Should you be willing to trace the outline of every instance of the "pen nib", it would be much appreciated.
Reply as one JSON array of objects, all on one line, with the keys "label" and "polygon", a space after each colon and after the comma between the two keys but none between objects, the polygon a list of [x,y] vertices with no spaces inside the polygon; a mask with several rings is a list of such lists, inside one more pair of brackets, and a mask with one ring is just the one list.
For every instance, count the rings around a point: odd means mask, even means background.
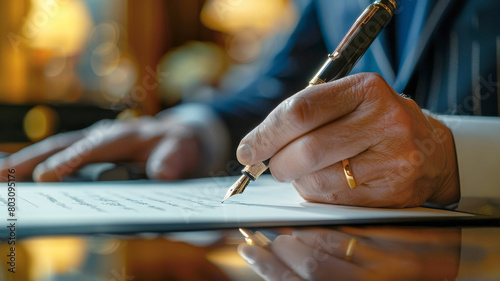
[{"label": "pen nib", "polygon": [[248,185],[251,179],[244,175],[242,175],[228,190],[224,198],[221,203],[223,203],[230,197],[234,195],[243,193],[243,192]]}]

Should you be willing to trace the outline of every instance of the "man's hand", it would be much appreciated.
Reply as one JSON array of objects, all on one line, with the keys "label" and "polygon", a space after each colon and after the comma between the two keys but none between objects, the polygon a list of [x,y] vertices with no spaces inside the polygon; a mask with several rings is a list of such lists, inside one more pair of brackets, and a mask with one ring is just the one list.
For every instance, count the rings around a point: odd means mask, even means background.
[{"label": "man's hand", "polygon": [[[269,169],[278,181],[291,181],[301,196],[308,200],[338,204],[377,207],[405,207],[418,206],[427,201],[438,204],[449,204],[457,201],[459,197],[458,175],[454,145],[450,130],[437,120],[423,113],[415,101],[399,96],[379,75],[366,73],[351,76],[322,85],[310,87],[296,94],[283,102],[257,127],[241,140],[237,153],[239,161],[247,166],[271,158]],[[350,161],[357,187],[350,190],[341,163],[347,157]]]},{"label": "man's hand", "polygon": [[26,148],[6,158],[0,160],[0,172],[3,177],[9,168],[15,168],[17,177],[21,180],[29,180],[32,176],[34,181],[60,181],[63,177],[72,173],[87,164],[97,162],[119,162],[132,161],[146,164],[146,172],[149,178],[166,179],[175,179],[187,176],[197,168],[200,161],[200,145],[193,128],[181,124],[167,118],[161,119],[143,117],[127,122],[104,120],[99,122],[84,130],[56,135]]},{"label": "man's hand", "polygon": [[[237,248],[240,254],[264,280],[395,280],[455,280],[458,274],[458,268],[460,255],[461,231],[456,229],[410,229],[384,228],[350,228],[340,231],[325,229],[316,229],[295,231],[290,235],[280,235],[271,243],[271,251],[252,245],[242,244]],[[352,239],[356,241],[353,247],[351,260],[347,261],[345,256]]]}]

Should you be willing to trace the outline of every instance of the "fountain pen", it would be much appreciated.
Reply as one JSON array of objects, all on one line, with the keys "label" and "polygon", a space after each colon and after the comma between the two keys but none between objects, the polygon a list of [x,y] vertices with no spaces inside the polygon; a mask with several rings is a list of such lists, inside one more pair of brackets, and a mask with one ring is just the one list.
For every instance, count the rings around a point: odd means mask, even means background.
[{"label": "fountain pen", "polygon": [[[327,60],[322,67],[310,82],[308,87],[339,79],[348,75],[357,62],[366,51],[382,30],[389,22],[397,8],[396,0],[377,0],[367,7],[353,25],[333,53],[329,55]],[[243,193],[250,181],[254,181],[263,173],[267,170],[269,163],[269,159],[257,164],[245,166],[242,171],[242,175],[228,190],[222,202],[222,203],[230,197],[234,195]]]}]

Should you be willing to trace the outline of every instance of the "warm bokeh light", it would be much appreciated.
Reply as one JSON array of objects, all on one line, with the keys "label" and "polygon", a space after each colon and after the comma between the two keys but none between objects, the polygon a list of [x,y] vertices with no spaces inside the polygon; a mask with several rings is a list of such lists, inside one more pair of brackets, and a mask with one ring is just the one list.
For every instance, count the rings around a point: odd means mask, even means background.
[{"label": "warm bokeh light", "polygon": [[92,21],[86,4],[81,0],[32,0],[32,7],[27,17],[22,30],[25,37],[30,39],[29,42],[30,47],[37,49],[50,50],[57,56],[73,56],[79,53],[85,45],[87,37],[92,26]]},{"label": "warm bokeh light", "polygon": [[55,273],[61,274],[73,270],[78,269],[82,264],[86,257],[87,246],[87,242],[85,239],[74,237],[49,237],[45,238],[37,238],[23,241],[23,245],[28,252],[32,261],[30,265],[29,270],[31,277],[29,280],[49,280],[48,277]]},{"label": "warm bokeh light", "polygon": [[19,50],[20,46],[14,44],[14,39],[21,34],[22,19],[29,9],[29,0],[19,0],[17,1],[0,1],[0,8],[0,84],[0,102],[21,103],[25,101],[27,94],[27,88],[26,81],[28,69],[28,59],[24,53]]},{"label": "warm bokeh light", "polygon": [[[143,115],[153,115],[180,102],[207,101],[220,94],[219,87],[227,87],[231,78],[225,79],[227,73],[245,73],[244,69],[270,48],[270,44],[263,45],[271,35],[291,27],[295,20],[294,4],[289,0],[198,0],[180,1],[146,0],[142,1],[126,0],[97,1],[91,0],[13,0],[0,2],[0,106],[15,106],[7,121],[13,128],[5,128],[3,134],[11,136],[0,143],[0,151],[13,151],[57,133],[88,127],[96,121],[91,116],[98,108],[107,111],[112,118],[117,117],[124,120]],[[86,108],[74,115],[66,109],[73,106]],[[32,109],[34,105],[46,105]],[[60,115],[59,123],[55,113]]]},{"label": "warm bokeh light", "polygon": [[243,29],[250,28],[267,32],[276,28],[286,26],[292,19],[291,14],[286,12],[292,9],[287,0],[208,0],[201,14],[201,18],[203,23],[210,28],[226,33],[231,34],[237,33]]},{"label": "warm bokeh light", "polygon": [[223,49],[219,46],[213,43],[203,42],[190,42],[168,53],[160,60],[159,67],[164,75],[160,81],[159,90],[162,100],[167,103],[174,104],[181,99],[182,94],[189,95],[189,93],[198,88],[203,86],[212,85],[214,81],[218,81],[225,72],[227,68],[227,59]]},{"label": "warm bokeh light", "polygon": [[33,108],[25,115],[24,120],[24,130],[29,139],[34,142],[39,141],[55,133],[55,127],[58,119],[57,114],[54,110],[49,107],[42,105],[38,105]]},{"label": "warm bokeh light", "polygon": [[201,13],[201,19],[204,24],[210,28],[221,32],[228,35],[226,42],[226,50],[229,57],[239,63],[248,63],[253,61],[261,54],[261,46],[263,42],[269,35],[279,31],[285,30],[291,26],[295,19],[295,11],[293,6],[290,1],[284,0],[208,0],[205,5]]},{"label": "warm bokeh light", "polygon": [[248,266],[247,262],[235,251],[236,245],[234,245],[230,247],[223,247],[219,248],[207,253],[206,258],[207,260],[216,265],[225,271],[231,278],[231,280],[240,280],[242,275],[247,277],[252,276],[252,270]]}]

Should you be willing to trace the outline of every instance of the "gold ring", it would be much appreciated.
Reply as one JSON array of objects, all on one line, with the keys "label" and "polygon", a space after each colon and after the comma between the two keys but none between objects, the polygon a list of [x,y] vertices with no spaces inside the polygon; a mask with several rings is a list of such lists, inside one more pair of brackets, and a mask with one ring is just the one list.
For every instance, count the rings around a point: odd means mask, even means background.
[{"label": "gold ring", "polygon": [[347,261],[351,261],[354,252],[355,246],[356,248],[357,240],[355,238],[351,238],[348,244],[344,259]]},{"label": "gold ring", "polygon": [[356,183],[354,179],[353,171],[348,159],[343,159],[342,162],[344,173],[346,177],[348,184],[351,189],[353,189],[356,187]]}]

